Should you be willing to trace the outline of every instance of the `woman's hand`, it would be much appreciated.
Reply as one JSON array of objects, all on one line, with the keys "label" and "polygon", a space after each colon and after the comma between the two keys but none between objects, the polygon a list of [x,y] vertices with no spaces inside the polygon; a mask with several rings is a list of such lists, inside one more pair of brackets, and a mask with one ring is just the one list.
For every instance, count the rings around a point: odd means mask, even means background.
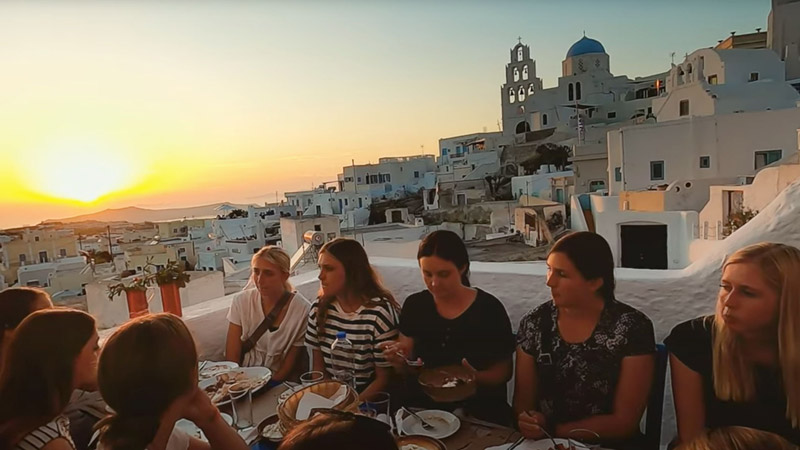
[{"label": "woman's hand", "polygon": [[518,423],[520,431],[524,437],[531,439],[541,439],[545,437],[546,419],[542,413],[535,411],[525,411],[518,415]]},{"label": "woman's hand", "polygon": [[403,343],[398,340],[393,340],[391,341],[386,341],[378,344],[378,348],[382,349],[382,354],[393,367],[397,369],[405,368],[407,356],[410,352],[411,349],[407,348]]},{"label": "woman's hand", "polygon": [[193,390],[187,396],[181,411],[181,417],[194,422],[198,427],[202,429],[212,423],[219,416],[219,412],[216,406],[211,401],[207,394],[195,385]]}]

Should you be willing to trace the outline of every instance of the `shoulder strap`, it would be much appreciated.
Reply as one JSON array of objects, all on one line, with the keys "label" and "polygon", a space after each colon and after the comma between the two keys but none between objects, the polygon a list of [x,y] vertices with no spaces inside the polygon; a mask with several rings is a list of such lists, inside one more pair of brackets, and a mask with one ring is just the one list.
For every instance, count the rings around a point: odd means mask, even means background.
[{"label": "shoulder strap", "polygon": [[270,311],[256,329],[242,344],[241,359],[243,359],[245,354],[254,348],[257,342],[272,325],[281,311],[293,295],[287,289],[277,303]]}]

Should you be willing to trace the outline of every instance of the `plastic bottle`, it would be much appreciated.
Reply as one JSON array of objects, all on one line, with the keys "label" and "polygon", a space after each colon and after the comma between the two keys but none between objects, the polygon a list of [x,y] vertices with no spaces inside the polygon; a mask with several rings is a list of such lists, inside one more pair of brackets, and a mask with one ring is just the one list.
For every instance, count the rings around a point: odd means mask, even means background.
[{"label": "plastic bottle", "polygon": [[353,345],[351,341],[347,339],[345,332],[338,332],[334,341],[331,346],[331,350],[332,374],[335,379],[344,383],[356,390],[355,367],[355,355]]}]

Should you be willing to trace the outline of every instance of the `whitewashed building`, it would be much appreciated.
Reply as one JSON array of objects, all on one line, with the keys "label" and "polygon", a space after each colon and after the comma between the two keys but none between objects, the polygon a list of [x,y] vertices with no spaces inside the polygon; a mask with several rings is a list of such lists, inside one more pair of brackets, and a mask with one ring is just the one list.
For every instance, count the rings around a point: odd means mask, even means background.
[{"label": "whitewashed building", "polygon": [[393,198],[402,197],[410,193],[416,194],[420,189],[434,187],[436,182],[436,164],[433,155],[420,155],[416,156],[392,157],[381,157],[377,164],[353,165],[343,167],[342,173],[338,175],[338,191],[362,195],[368,195],[373,199]]},{"label": "whitewashed building", "polygon": [[322,232],[324,236],[324,243],[341,236],[340,229],[340,220],[339,216],[323,215],[318,216],[285,217],[280,219],[282,242],[282,246],[290,256],[295,254],[299,248],[303,245],[303,236],[306,231],[315,231]]}]

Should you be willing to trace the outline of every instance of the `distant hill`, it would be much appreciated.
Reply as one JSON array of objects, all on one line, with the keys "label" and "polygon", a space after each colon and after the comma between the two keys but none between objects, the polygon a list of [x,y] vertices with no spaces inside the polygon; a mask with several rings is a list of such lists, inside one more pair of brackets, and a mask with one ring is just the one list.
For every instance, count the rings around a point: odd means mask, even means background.
[{"label": "distant hill", "polygon": [[214,216],[225,213],[215,209],[224,204],[236,208],[247,209],[247,205],[234,204],[230,203],[218,203],[216,204],[184,208],[162,209],[150,209],[135,207],[128,207],[116,209],[108,209],[95,213],[59,219],[49,219],[43,222],[44,224],[57,222],[64,223],[69,223],[93,221],[100,222],[122,222],[137,223],[179,219],[183,218],[204,217]]}]

